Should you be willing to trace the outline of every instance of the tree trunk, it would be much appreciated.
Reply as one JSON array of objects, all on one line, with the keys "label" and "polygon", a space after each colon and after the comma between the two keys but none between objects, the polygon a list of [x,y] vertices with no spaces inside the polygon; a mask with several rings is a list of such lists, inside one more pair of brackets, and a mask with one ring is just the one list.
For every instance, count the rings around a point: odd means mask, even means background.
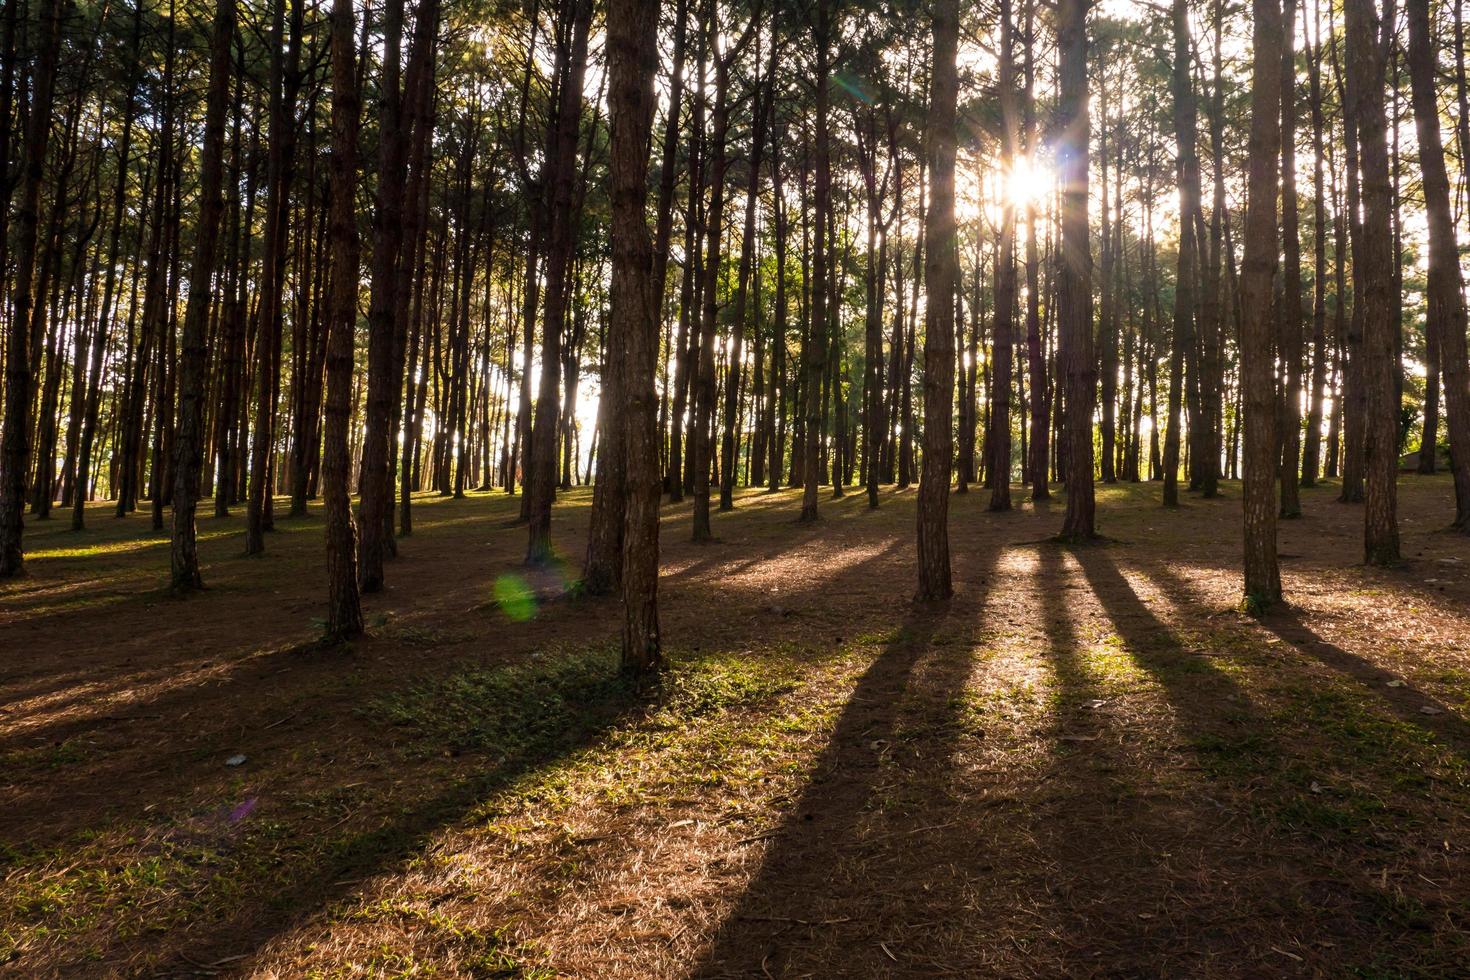
[{"label": "tree trunk", "polygon": [[[1179,147],[1177,167],[1181,216],[1170,363],[1168,410],[1163,450],[1163,504],[1168,507],[1177,506],[1181,440],[1181,413],[1185,387],[1186,351],[1195,344],[1195,296],[1198,266],[1198,245],[1193,217],[1200,205],[1200,176],[1195,141],[1197,122],[1196,102],[1192,79],[1187,0],[1173,0],[1174,57],[1172,75],[1175,137]],[[1197,426],[1205,420],[1195,419]]]},{"label": "tree trunk", "polygon": [[1088,161],[1090,134],[1087,98],[1086,0],[1059,0],[1057,18],[1059,57],[1059,91],[1057,168],[1062,190],[1061,225],[1061,254],[1057,277],[1059,360],[1064,371],[1067,448],[1066,473],[1068,500],[1061,538],[1074,543],[1095,537],[1093,417],[1097,376],[1092,337],[1091,261],[1088,226]]},{"label": "tree trunk", "polygon": [[1259,611],[1279,601],[1282,594],[1276,543],[1278,512],[1275,481],[1279,471],[1276,436],[1278,417],[1274,379],[1272,291],[1278,258],[1276,214],[1280,144],[1283,29],[1279,0],[1253,0],[1254,23],[1251,127],[1248,151],[1248,194],[1244,256],[1240,281],[1242,314],[1241,333],[1241,382],[1244,417],[1244,598],[1250,609]]},{"label": "tree trunk", "polygon": [[[1013,366],[1017,272],[1015,258],[1015,237],[1016,219],[1014,195],[1006,195],[1002,211],[995,291],[995,330],[993,342],[993,381],[990,393],[991,456],[987,466],[992,493],[988,508],[991,512],[1011,510],[1011,450],[1010,379]],[[1014,29],[1011,0],[1000,0],[1001,44],[999,59],[999,87],[1003,137],[1003,165],[1008,173],[1018,160],[1018,125],[1015,103]]]},{"label": "tree trunk", "polygon": [[556,486],[559,380],[557,367],[561,362],[570,266],[576,239],[571,217],[589,29],[592,10],[592,0],[569,0],[567,12],[573,18],[567,68],[554,121],[554,137],[549,140],[548,169],[551,186],[551,209],[546,254],[546,278],[540,382],[532,431],[531,462],[527,492],[530,500],[527,564],[539,564],[551,558],[550,524]]},{"label": "tree trunk", "polygon": [[811,289],[810,328],[803,345],[803,359],[806,370],[801,478],[803,483],[803,498],[800,519],[804,524],[818,520],[818,490],[820,478],[822,399],[823,381],[827,371],[828,326],[827,289],[829,266],[827,234],[827,216],[831,208],[831,153],[829,127],[829,81],[831,58],[830,0],[817,0],[813,34],[815,49],[815,84],[816,151],[814,241],[812,268],[814,283]]},{"label": "tree trunk", "polygon": [[1281,426],[1278,435],[1281,448],[1280,479],[1280,510],[1282,518],[1296,518],[1302,514],[1298,487],[1301,450],[1301,402],[1303,383],[1303,364],[1301,257],[1296,180],[1296,95],[1295,48],[1296,0],[1286,0],[1283,4],[1280,155],[1281,177],[1281,230],[1283,242],[1282,299],[1278,312],[1279,359],[1282,363]]},{"label": "tree trunk", "polygon": [[360,268],[355,213],[355,193],[360,97],[354,63],[354,17],[352,0],[334,0],[332,11],[331,56],[333,77],[330,241],[332,252],[331,296],[328,323],[324,441],[321,484],[324,505],[328,580],[328,608],[326,633],[329,640],[347,639],[361,632],[362,623],[356,562],[356,533],[348,490],[349,473],[348,432],[353,366],[353,342]]},{"label": "tree trunk", "polygon": [[384,558],[393,535],[392,518],[386,514],[389,493],[388,462],[393,424],[394,336],[396,328],[397,273],[403,237],[403,212],[408,136],[402,124],[403,94],[399,88],[404,6],[403,0],[385,0],[382,9],[382,68],[378,83],[379,155],[371,257],[367,358],[368,377],[360,488],[361,545],[358,573],[362,593],[378,592],[384,585]]},{"label": "tree trunk", "polygon": [[1362,376],[1366,397],[1363,425],[1363,458],[1365,493],[1365,559],[1369,564],[1388,565],[1400,560],[1396,515],[1397,439],[1398,414],[1395,387],[1391,196],[1384,91],[1384,59],[1379,37],[1379,19],[1372,0],[1345,0],[1348,109],[1356,119],[1360,145],[1363,216],[1361,245],[1356,254],[1361,289],[1355,299],[1362,316]]},{"label": "tree trunk", "polygon": [[21,194],[16,216],[11,318],[6,348],[6,405],[0,447],[0,546],[0,578],[17,576],[23,571],[23,523],[29,450],[33,371],[28,333],[35,296],[32,291],[38,241],[38,222],[60,41],[62,0],[50,0],[41,23],[21,175]]},{"label": "tree trunk", "polygon": [[219,233],[224,204],[222,195],[225,128],[231,70],[230,54],[235,28],[235,0],[218,0],[213,27],[203,147],[201,151],[200,210],[181,342],[182,358],[179,369],[179,403],[172,519],[171,582],[174,592],[190,592],[204,587],[197,554],[195,516],[204,458],[204,407],[208,357],[205,335],[217,264]]},{"label": "tree trunk", "polygon": [[927,259],[925,267],[926,310],[925,318],[923,470],[919,490],[917,529],[918,573],[918,600],[928,602],[945,601],[953,594],[948,532],[948,511],[953,445],[952,424],[954,389],[954,298],[957,276],[956,232],[954,195],[957,94],[958,0],[937,0],[932,4],[933,62],[926,144],[931,180],[924,235]]},{"label": "tree trunk", "polygon": [[661,491],[659,462],[658,399],[654,386],[659,342],[658,300],[654,290],[654,261],[645,212],[650,130],[655,96],[657,0],[610,0],[607,17],[607,54],[609,66],[609,162],[613,215],[613,258],[608,350],[623,352],[624,433],[626,505],[621,568],[625,611],[622,650],[622,669],[633,674],[646,674],[663,666],[657,604],[659,506]]},{"label": "tree trunk", "polygon": [[[1428,309],[1427,328],[1431,339],[1437,339],[1456,500],[1454,527],[1470,534],[1470,371],[1467,367],[1466,308],[1440,128],[1440,115],[1435,86],[1435,50],[1431,37],[1428,0],[1408,0],[1407,6],[1410,34],[1409,63],[1429,231]],[[1426,449],[1433,453],[1433,442],[1426,439]]]},{"label": "tree trunk", "polygon": [[270,499],[276,438],[276,422],[282,321],[281,310],[287,218],[296,139],[295,103],[299,80],[299,62],[304,0],[293,3],[289,41],[283,41],[285,0],[275,0],[270,38],[270,129],[268,162],[268,206],[257,311],[256,345],[256,419],[252,440],[245,552],[252,555],[264,552],[264,532],[272,527]]}]

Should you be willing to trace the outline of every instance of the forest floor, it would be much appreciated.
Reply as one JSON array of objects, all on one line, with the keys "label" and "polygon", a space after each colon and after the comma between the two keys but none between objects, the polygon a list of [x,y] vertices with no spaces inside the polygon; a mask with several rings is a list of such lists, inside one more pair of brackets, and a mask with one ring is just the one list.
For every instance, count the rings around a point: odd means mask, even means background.
[{"label": "forest floor", "polygon": [[348,647],[318,647],[323,584],[320,518],[280,519],[263,558],[243,558],[240,518],[200,521],[206,593],[183,601],[165,593],[168,541],[140,516],[117,522],[98,506],[84,535],[59,520],[28,525],[29,576],[0,590],[0,974],[32,976],[723,976],[1456,975],[1470,959],[1470,543],[1442,529],[1451,511],[1448,479],[1405,477],[1400,490],[1405,566],[1387,571],[1360,565],[1362,508],[1335,504],[1332,486],[1304,492],[1305,518],[1281,526],[1287,606],[1258,619],[1239,612],[1240,486],[1169,512],[1157,506],[1157,485],[1101,487],[1098,524],[1108,541],[1072,549],[1054,543],[1062,501],[991,514],[981,492],[951,498],[956,599],[939,610],[914,606],[914,493],[885,491],[877,513],[858,494],[827,501],[817,526],[796,525],[797,494],[748,492],[715,521],[718,543],[689,544],[689,504],[665,508],[661,613],[674,667],[658,690],[633,690],[616,675],[617,601],[578,598],[567,588],[578,567],[591,497],[575,490],[558,505],[553,529],[567,565],[527,575],[514,498],[416,499],[417,532],[388,567],[389,591],[364,600],[372,635]]}]

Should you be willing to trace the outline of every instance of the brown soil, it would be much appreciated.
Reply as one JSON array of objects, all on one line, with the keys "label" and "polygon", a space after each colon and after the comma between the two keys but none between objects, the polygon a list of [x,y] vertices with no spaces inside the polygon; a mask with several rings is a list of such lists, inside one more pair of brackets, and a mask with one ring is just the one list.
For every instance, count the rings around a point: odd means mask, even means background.
[{"label": "brown soil", "polygon": [[[1449,975],[1470,959],[1470,545],[1440,528],[1450,511],[1446,479],[1405,478],[1400,503],[1407,565],[1387,571],[1360,566],[1361,509],[1335,504],[1331,487],[1305,492],[1306,518],[1281,526],[1288,607],[1256,620],[1239,612],[1239,486],[1171,512],[1156,506],[1156,486],[1103,488],[1098,546],[1053,545],[1061,504],[990,514],[979,492],[951,498],[957,598],[939,610],[913,605],[913,493],[886,493],[877,513],[858,495],[824,503],[819,525],[796,525],[796,495],[748,493],[716,521],[716,544],[689,544],[689,506],[666,509],[661,614],[679,678],[716,670],[711,706],[679,713],[677,692],[626,701],[566,698],[556,736],[525,751],[476,739],[478,720],[445,737],[432,701],[505,664],[521,678],[615,641],[619,605],[567,594],[583,546],[589,494],[577,490],[558,506],[554,531],[568,565],[527,575],[513,499],[417,500],[417,531],[389,567],[389,590],[364,602],[373,635],[344,649],[315,645],[322,587],[320,522],[281,519],[262,559],[241,558],[238,519],[201,522],[207,594],[181,601],[166,594],[167,538],[95,509],[80,536],[54,523],[29,526],[30,576],[0,590],[0,972],[21,975],[881,976],[886,975]],[[495,600],[502,575],[534,590],[534,616],[520,622]]]}]

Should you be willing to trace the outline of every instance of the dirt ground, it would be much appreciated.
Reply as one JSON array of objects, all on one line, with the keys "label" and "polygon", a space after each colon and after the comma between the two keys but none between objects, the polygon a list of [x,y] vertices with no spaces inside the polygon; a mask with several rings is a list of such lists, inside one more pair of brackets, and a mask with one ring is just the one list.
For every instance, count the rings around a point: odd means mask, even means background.
[{"label": "dirt ground", "polygon": [[553,519],[565,566],[527,572],[514,498],[416,499],[416,531],[388,567],[388,591],[364,600],[372,635],[348,647],[318,647],[323,579],[319,518],[280,519],[263,558],[243,558],[240,518],[201,520],[206,594],[183,601],[166,594],[167,537],[99,506],[81,535],[55,520],[28,526],[29,577],[0,587],[0,975],[29,976],[1187,976],[1449,976],[1470,964],[1470,543],[1442,529],[1451,512],[1448,479],[1404,477],[1399,498],[1406,565],[1387,571],[1361,566],[1361,508],[1336,504],[1334,486],[1304,492],[1305,518],[1281,525],[1287,607],[1257,620],[1239,611],[1240,489],[1164,511],[1155,485],[1099,488],[1099,545],[1059,547],[1060,500],[993,515],[979,492],[950,500],[957,597],[941,609],[914,606],[914,493],[886,491],[875,513],[859,494],[824,502],[818,525],[796,525],[797,494],[748,492],[715,521],[717,543],[691,545],[688,503],[665,508],[661,616],[674,667],[658,689],[634,690],[615,675],[619,604],[574,594],[591,495],[566,494]]}]

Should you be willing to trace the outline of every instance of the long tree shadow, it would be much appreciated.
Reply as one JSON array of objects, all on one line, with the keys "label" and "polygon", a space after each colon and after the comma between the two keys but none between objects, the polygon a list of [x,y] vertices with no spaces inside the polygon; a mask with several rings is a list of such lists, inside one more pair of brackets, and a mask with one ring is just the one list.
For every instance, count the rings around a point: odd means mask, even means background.
[{"label": "long tree shadow", "polygon": [[[1295,970],[1336,976],[1377,963],[1440,963],[1452,956],[1447,947],[1428,953],[1429,940],[1398,926],[1385,933],[1385,922],[1402,923],[1404,903],[1446,901],[1446,892],[1426,877],[1393,887],[1366,872],[1400,860],[1416,860],[1403,842],[1421,831],[1437,843],[1442,830],[1385,767],[1395,746],[1408,767],[1423,761],[1412,742],[1387,739],[1381,727],[1335,714],[1357,706],[1327,690],[1320,677],[1250,642],[1250,636],[1206,638],[1191,651],[1150,608],[1105,552],[1093,549],[1077,554],[1089,582],[1133,658],[1158,682],[1170,704],[1189,766],[1203,775],[1190,797],[1210,800],[1220,812],[1194,807],[1206,820],[1187,831],[1187,846],[1211,857],[1171,895],[1169,919],[1177,947],[1136,966],[1147,973],[1199,972],[1237,957],[1244,972]],[[1361,680],[1393,676],[1315,637],[1292,613],[1278,614],[1272,622],[1282,638],[1316,659]],[[1207,622],[1212,611],[1167,567],[1140,571],[1185,621]],[[1443,715],[1424,716],[1412,694],[1393,708],[1400,718],[1425,728]],[[1440,731],[1461,731],[1464,723],[1452,717]]]},{"label": "long tree shadow", "polygon": [[[1283,642],[1299,653],[1332,669],[1370,693],[1383,709],[1403,722],[1442,740],[1463,758],[1470,760],[1470,722],[1447,705],[1410,685],[1404,677],[1366,657],[1352,652],[1325,639],[1309,625],[1300,609],[1287,603],[1275,607],[1254,621],[1260,628]],[[1138,569],[1180,606],[1208,616],[1207,602],[1183,581],[1151,565],[1139,565]]]},{"label": "long tree shadow", "polygon": [[1259,715],[1245,689],[1230,675],[1191,648],[1147,606],[1107,552],[1107,547],[1086,547],[1073,552],[1087,580],[1118,635],[1125,641],[1135,661],[1152,675],[1167,693],[1181,725],[1195,729],[1210,721],[1215,729],[1222,720],[1225,732],[1259,722]]},{"label": "long tree shadow", "polygon": [[[173,896],[158,914],[181,904],[202,909],[185,929],[174,930],[156,950],[180,972],[220,957],[245,958],[355,893],[361,880],[395,872],[423,850],[437,834],[519,779],[555,766],[570,755],[601,742],[612,729],[636,723],[653,695],[624,685],[609,662],[605,670],[558,673],[554,656],[500,669],[518,672],[516,685],[506,689],[502,710],[486,717],[493,725],[488,735],[470,735],[471,746],[460,762],[444,762],[442,751],[456,746],[434,742],[430,760],[409,756],[396,762],[390,789],[351,808],[341,823],[331,823],[340,813],[292,823],[292,838],[284,845],[269,838],[252,840],[248,834],[256,820],[221,813],[198,820],[173,818],[143,831],[166,849],[195,848],[240,857],[209,862],[211,871]],[[874,568],[892,560],[900,546],[895,542],[831,578],[812,575],[804,588],[792,591],[799,600],[812,602],[831,590],[848,591],[886,581]],[[301,752],[331,761],[331,724],[292,732]],[[310,789],[331,790],[331,786],[278,788],[271,811],[285,818]],[[262,846],[268,850],[269,893],[260,894],[261,881],[245,884],[238,877],[250,872]],[[119,930],[98,953],[108,960],[137,951],[135,942]],[[534,738],[506,738],[519,747],[506,752],[494,732],[534,734]],[[857,616],[853,626],[881,618],[883,610],[875,605],[869,616]],[[114,828],[110,822],[95,829],[101,835]],[[496,750],[487,759],[481,742]],[[720,655],[712,646],[700,657]],[[444,706],[452,718],[457,708]]]},{"label": "long tree shadow", "polygon": [[[1261,619],[1262,626],[1297,650],[1353,680],[1372,692],[1381,705],[1403,722],[1422,729],[1449,744],[1464,758],[1470,759],[1470,724],[1459,714],[1441,702],[1407,684],[1399,675],[1324,639],[1313,630],[1296,610],[1286,607],[1273,611]],[[1399,682],[1393,687],[1388,686],[1389,682]]]},{"label": "long tree shadow", "polygon": [[721,925],[695,976],[776,976],[815,967],[828,976],[871,976],[922,956],[925,929],[936,925],[929,885],[951,870],[935,867],[939,854],[952,853],[960,820],[930,826],[937,809],[926,780],[949,759],[962,732],[958,717],[972,667],[972,636],[991,581],[996,555],[990,552],[965,561],[957,597],[944,607],[916,606],[859,677],[804,788],[779,827],[759,837],[772,841],[757,873]]},{"label": "long tree shadow", "polygon": [[[1091,974],[1101,962],[1120,975],[1175,975],[1202,972],[1234,942],[1221,923],[1241,862],[1224,858],[1219,846],[1236,814],[1217,802],[1174,753],[1184,745],[1253,737],[1239,725],[1249,709],[1242,690],[1227,677],[1191,663],[1185,643],[1146,607],[1099,546],[1065,551],[1050,542],[1039,547],[1038,572],[1049,657],[1056,682],[1053,762],[1044,793],[1030,812],[1045,876],[1031,884],[1030,895],[1049,915],[1050,928],[1029,934],[1040,962],[1061,962],[1068,975]],[[1077,588],[1090,589],[1124,646],[1123,654],[1162,688],[1161,705],[1142,695],[1106,639],[1082,636],[1077,626],[1086,604],[1067,598]],[[1063,558],[1070,553],[1082,574],[1073,576]]]}]

